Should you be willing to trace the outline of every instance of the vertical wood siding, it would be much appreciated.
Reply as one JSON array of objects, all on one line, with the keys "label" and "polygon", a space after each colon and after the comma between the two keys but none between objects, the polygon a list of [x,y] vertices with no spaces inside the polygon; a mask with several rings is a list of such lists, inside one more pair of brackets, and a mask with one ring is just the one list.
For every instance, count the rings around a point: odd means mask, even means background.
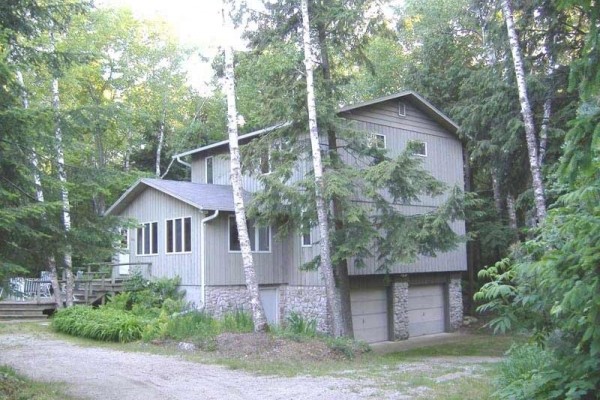
[{"label": "vertical wood siding", "polygon": [[[206,233],[207,270],[206,281],[207,285],[245,285],[245,280],[242,264],[241,253],[229,253],[229,233],[228,229],[229,217],[232,213],[221,213],[219,217],[207,224]],[[272,228],[271,253],[253,253],[255,267],[259,284],[279,284],[287,282],[286,268],[284,268],[286,250],[283,242],[275,239],[276,229]]]},{"label": "vertical wood siding", "polygon": [[[137,237],[135,228],[130,228],[129,242],[130,254],[130,262],[152,262],[152,276],[173,278],[171,277],[180,276],[182,285],[200,285],[199,267],[200,247],[200,221],[203,217],[199,210],[152,188],[147,188],[121,213],[122,217],[135,219],[138,223],[158,222],[158,255],[136,255]],[[191,217],[192,227],[191,236],[192,251],[188,253],[176,254],[166,254],[166,220],[181,217]]]}]

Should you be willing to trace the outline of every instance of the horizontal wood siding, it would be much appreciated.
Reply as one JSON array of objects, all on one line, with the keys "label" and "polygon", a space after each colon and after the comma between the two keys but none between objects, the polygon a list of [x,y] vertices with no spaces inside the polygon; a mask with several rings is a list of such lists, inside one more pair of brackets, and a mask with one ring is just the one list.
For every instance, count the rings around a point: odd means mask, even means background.
[{"label": "horizontal wood siding", "polygon": [[[228,218],[233,213],[221,213],[219,217],[207,224],[206,231],[207,238],[206,245],[207,256],[206,261],[206,285],[245,285],[245,279],[242,264],[241,253],[229,253]],[[271,253],[252,253],[259,284],[281,284],[287,281],[285,262],[285,250],[284,242],[275,238],[276,230],[272,228]]]},{"label": "horizontal wood siding", "polygon": [[[200,247],[200,221],[203,216],[198,210],[161,192],[151,188],[147,188],[121,213],[122,217],[135,219],[138,223],[158,222],[158,255],[136,255],[137,237],[135,228],[130,228],[129,236],[130,262],[152,262],[152,275],[158,277],[181,277],[181,285],[200,285],[199,267]],[[192,249],[191,253],[175,254],[166,254],[166,220],[181,217],[191,217],[192,225]]]}]

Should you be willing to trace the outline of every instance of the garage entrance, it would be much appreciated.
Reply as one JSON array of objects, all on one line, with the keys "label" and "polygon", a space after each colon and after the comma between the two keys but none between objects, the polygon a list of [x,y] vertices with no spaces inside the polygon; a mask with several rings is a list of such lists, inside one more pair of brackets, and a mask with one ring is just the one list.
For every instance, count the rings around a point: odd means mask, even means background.
[{"label": "garage entrance", "polygon": [[361,288],[351,290],[351,297],[352,319],[355,338],[370,343],[385,341],[389,340],[388,313],[388,298],[386,288]]},{"label": "garage entrance", "polygon": [[408,310],[409,332],[409,337],[413,337],[445,332],[445,304],[444,285],[428,285],[424,286],[409,286],[408,291]]}]

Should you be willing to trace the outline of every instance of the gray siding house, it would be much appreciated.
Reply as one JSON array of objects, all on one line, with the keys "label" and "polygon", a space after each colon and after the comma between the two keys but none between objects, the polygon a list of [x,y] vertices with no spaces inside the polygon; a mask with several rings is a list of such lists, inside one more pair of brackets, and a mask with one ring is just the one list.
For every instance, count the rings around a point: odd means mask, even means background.
[{"label": "gray siding house", "polygon": [[[120,259],[130,262],[152,263],[152,276],[167,277],[179,276],[188,301],[217,315],[249,306],[233,214],[234,209],[229,176],[228,142],[223,141],[173,156],[191,158],[191,182],[145,179],[138,181],[109,208],[107,213],[137,220],[139,227],[126,231],[126,249]],[[350,262],[352,311],[355,336],[368,342],[394,340],[455,330],[462,322],[461,272],[466,270],[466,246],[462,244],[455,250],[432,257],[420,257],[415,263],[394,265],[387,279],[372,259],[365,268],[358,269]],[[405,92],[342,108],[338,114],[376,139],[393,156],[400,154],[411,140],[419,143],[418,154],[423,157],[424,165],[433,176],[451,186],[464,187],[462,145],[456,135],[458,126],[415,92]],[[309,235],[291,234],[276,240],[277,227],[256,227],[250,224],[249,228],[261,295],[269,322],[281,324],[292,311],[316,319],[320,330],[327,330],[325,290],[318,271],[302,271],[299,267],[319,254],[318,232],[314,231]],[[419,203],[402,206],[406,213],[419,214],[435,208],[445,199],[423,198]],[[260,182],[248,174],[244,179],[244,187],[248,194],[260,189]],[[242,144],[283,125],[273,127],[241,136]],[[456,221],[451,225],[457,234],[465,234],[464,221]]]}]

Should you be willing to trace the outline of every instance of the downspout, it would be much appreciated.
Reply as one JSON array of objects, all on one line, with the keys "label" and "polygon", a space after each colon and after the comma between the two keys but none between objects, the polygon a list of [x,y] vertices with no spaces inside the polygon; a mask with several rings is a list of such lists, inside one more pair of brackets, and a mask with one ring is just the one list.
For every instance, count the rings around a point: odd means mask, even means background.
[{"label": "downspout", "polygon": [[180,159],[180,157],[173,157],[177,160],[176,161],[185,166],[188,168],[190,168],[193,166],[189,163],[185,162]]},{"label": "downspout", "polygon": [[200,247],[201,245],[200,254],[200,259],[201,265],[200,267],[201,271],[200,279],[201,301],[202,303],[200,308],[205,309],[205,270],[206,266],[205,243],[205,223],[216,218],[219,214],[219,210],[215,210],[214,214],[210,215],[206,217],[201,220],[201,240]]}]

